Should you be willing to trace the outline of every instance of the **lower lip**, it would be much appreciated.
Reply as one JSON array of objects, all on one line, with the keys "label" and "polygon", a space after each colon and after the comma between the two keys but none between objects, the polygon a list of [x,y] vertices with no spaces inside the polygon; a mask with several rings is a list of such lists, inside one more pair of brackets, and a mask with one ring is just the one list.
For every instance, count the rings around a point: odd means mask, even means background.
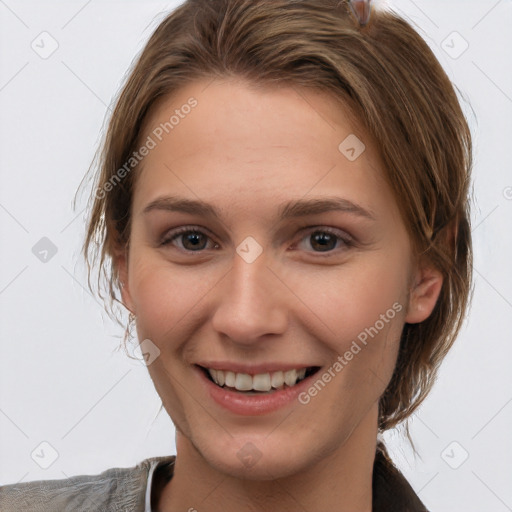
[{"label": "lower lip", "polygon": [[211,398],[218,404],[228,410],[238,415],[251,416],[262,415],[270,413],[282,408],[298,400],[298,395],[306,390],[310,384],[310,379],[318,373],[318,371],[304,379],[294,386],[272,392],[267,394],[249,395],[239,392],[233,391],[220,387],[208,379],[203,370],[196,366],[195,368],[204,384]]}]

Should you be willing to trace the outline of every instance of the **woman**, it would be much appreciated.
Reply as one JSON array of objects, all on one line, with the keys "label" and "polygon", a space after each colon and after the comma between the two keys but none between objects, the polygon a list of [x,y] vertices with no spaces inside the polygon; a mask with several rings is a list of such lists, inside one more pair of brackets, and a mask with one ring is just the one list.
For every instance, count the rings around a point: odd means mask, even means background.
[{"label": "woman", "polygon": [[1,510],[305,511],[422,511],[427,510],[389,458],[379,435],[410,417],[429,392],[439,366],[458,333],[469,302],[472,257],[468,197],[471,163],[471,136],[452,85],[428,46],[406,22],[390,12],[370,11],[369,2],[264,0],[188,0],[161,22],[136,63],[118,99],[103,146],[84,251],[88,263],[99,264],[98,285],[106,287],[110,308],[117,300],[130,312],[151,378],[176,428],[177,455],[147,459],[134,468],[112,469],[98,475],[1,487]]}]

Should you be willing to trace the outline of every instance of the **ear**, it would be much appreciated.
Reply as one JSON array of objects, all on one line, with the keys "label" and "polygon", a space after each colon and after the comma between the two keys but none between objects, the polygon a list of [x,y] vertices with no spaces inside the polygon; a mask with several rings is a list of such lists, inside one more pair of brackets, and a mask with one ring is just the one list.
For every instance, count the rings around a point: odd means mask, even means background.
[{"label": "ear", "polygon": [[405,320],[406,323],[420,323],[430,316],[434,308],[441,291],[443,282],[443,276],[438,270],[428,266],[424,266],[419,269],[416,274],[413,282],[413,286],[410,290],[409,297],[409,301],[407,313]]},{"label": "ear", "polygon": [[123,305],[132,313],[135,314],[132,298],[130,292],[129,284],[128,261],[128,247],[126,250],[120,249],[116,250],[114,258],[116,267],[118,271],[121,293],[122,301]]}]

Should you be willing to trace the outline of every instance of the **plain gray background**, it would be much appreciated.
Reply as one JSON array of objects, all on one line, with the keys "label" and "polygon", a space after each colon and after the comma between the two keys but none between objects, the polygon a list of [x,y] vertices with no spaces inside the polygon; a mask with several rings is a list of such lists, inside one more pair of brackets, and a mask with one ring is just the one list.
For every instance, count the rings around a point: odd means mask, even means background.
[{"label": "plain gray background", "polygon": [[[79,254],[84,233],[84,199],[75,212],[70,203],[98,145],[105,116],[132,61],[163,17],[180,2],[146,1],[0,1],[0,220],[1,240],[0,263],[0,484],[98,473],[107,468],[132,466],[147,457],[175,453],[173,425],[164,410],[159,415],[160,402],[144,365],[117,350],[123,331],[102,311],[102,305],[86,289],[85,268]],[[394,459],[427,506],[436,512],[504,512],[512,509],[512,371],[512,339],[509,321],[512,315],[511,229],[512,209],[512,178],[510,154],[512,130],[512,1],[389,0],[386,4],[412,22],[425,38],[458,88],[473,132],[475,146],[473,228],[475,259],[475,291],[472,309],[457,342],[446,359],[433,392],[411,422],[411,432],[420,457],[415,457],[398,430],[384,434]],[[45,263],[36,256],[42,237],[48,238],[58,252],[49,252]]]}]

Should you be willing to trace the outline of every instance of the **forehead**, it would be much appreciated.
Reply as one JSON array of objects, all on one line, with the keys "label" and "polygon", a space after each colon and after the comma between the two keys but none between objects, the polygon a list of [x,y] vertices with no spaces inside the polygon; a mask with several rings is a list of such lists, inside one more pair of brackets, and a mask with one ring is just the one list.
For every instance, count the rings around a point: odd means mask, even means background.
[{"label": "forehead", "polygon": [[134,193],[134,211],[139,211],[147,201],[154,199],[165,191],[234,206],[238,204],[247,210],[252,207],[261,214],[263,197],[267,203],[272,197],[277,202],[291,197],[298,198],[311,194],[315,196],[337,192],[367,204],[369,209],[388,208],[394,200],[384,178],[383,170],[375,145],[361,130],[349,110],[329,95],[320,91],[290,86],[259,88],[242,80],[218,79],[191,83],[159,103],[148,118],[141,140],[153,139],[154,147],[142,162]]}]

